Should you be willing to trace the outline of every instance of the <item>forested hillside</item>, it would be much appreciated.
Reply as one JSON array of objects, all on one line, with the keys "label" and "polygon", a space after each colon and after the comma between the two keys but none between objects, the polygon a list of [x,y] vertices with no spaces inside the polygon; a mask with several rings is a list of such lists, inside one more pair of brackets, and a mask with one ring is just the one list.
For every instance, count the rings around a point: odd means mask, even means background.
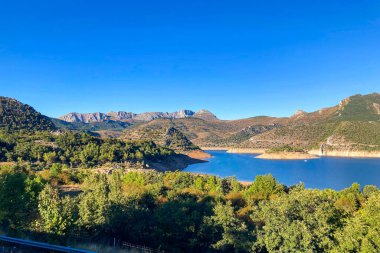
[{"label": "forested hillside", "polygon": [[125,141],[114,139],[103,139],[84,133],[67,132],[56,134],[52,134],[48,132],[34,132],[32,135],[30,132],[0,131],[0,161],[5,162],[27,162],[38,168],[62,167],[63,166],[74,168],[80,167],[85,168],[100,166],[107,163],[111,164],[136,163],[147,163],[165,159],[175,155],[173,150],[158,146],[153,141]]},{"label": "forested hillside", "polygon": [[14,99],[5,97],[0,97],[0,128],[6,128],[10,130],[17,130],[21,129],[32,130],[51,130],[55,128],[54,124],[50,120],[48,117],[42,115],[30,106],[22,103]]},{"label": "forested hillside", "polygon": [[159,127],[155,128],[146,128],[140,131],[138,129],[134,131],[130,131],[124,135],[123,139],[130,140],[150,140],[162,146],[167,147],[176,151],[180,153],[198,149],[200,148],[196,146],[186,138],[182,132],[173,127],[163,128],[165,127]]}]

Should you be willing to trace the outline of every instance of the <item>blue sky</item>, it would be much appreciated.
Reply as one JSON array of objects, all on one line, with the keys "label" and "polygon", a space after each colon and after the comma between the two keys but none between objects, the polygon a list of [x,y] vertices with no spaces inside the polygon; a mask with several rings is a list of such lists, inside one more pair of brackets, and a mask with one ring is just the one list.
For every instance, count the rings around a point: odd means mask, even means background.
[{"label": "blue sky", "polygon": [[44,114],[56,117],[72,111],[85,112],[120,110],[137,112],[152,111],[174,111],[180,109],[209,109],[222,119],[234,119],[259,115],[288,116],[298,109],[312,111],[321,107],[334,105],[342,98],[358,93],[380,92],[380,2],[376,0],[334,0],[246,1],[202,0],[180,1],[176,0],[102,1],[61,0],[51,1],[0,1],[0,95],[13,97],[31,105]]}]

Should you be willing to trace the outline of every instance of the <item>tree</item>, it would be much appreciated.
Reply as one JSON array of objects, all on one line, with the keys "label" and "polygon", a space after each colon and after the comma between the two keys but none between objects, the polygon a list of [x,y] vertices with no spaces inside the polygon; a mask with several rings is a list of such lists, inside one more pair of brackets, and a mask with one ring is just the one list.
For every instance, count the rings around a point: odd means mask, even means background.
[{"label": "tree", "polygon": [[363,188],[362,193],[365,198],[369,198],[372,194],[379,192],[379,190],[376,186],[372,185],[367,185]]},{"label": "tree", "polygon": [[353,216],[348,220],[347,225],[337,232],[336,236],[338,243],[337,247],[332,251],[336,253],[341,252],[353,252],[374,253],[380,251],[380,192],[372,193],[363,209],[360,210]]},{"label": "tree", "polygon": [[21,173],[5,173],[0,175],[0,222],[7,226],[15,228],[26,224],[29,218],[29,211],[33,210],[31,203],[31,195],[26,192],[26,175]]},{"label": "tree", "polygon": [[219,234],[218,239],[212,246],[218,250],[229,252],[246,252],[250,247],[249,236],[249,232],[247,227],[245,223],[237,217],[231,204],[229,201],[224,204],[220,202],[213,208],[214,215],[206,219],[206,222],[210,224],[216,228]]},{"label": "tree", "polygon": [[60,235],[65,235],[73,227],[76,220],[77,214],[77,208],[76,204],[74,200],[67,196],[64,199],[60,198],[58,190],[47,184],[40,194],[39,197],[38,209],[41,217],[42,225],[44,231],[50,233]]},{"label": "tree", "polygon": [[112,145],[108,143],[104,143],[100,148],[100,153],[99,160],[103,163],[109,162],[113,162],[115,159],[116,158],[115,153],[116,150],[115,145]]},{"label": "tree", "polygon": [[49,164],[50,164],[54,163],[57,159],[57,155],[56,152],[53,151],[53,152],[44,153],[43,157],[45,162]]},{"label": "tree", "polygon": [[99,154],[99,148],[97,144],[93,143],[90,143],[83,147],[83,149],[80,154],[80,159],[84,166],[85,165],[92,167],[98,164]]},{"label": "tree", "polygon": [[339,193],[340,197],[336,202],[335,204],[336,208],[343,211],[348,214],[351,214],[355,212],[359,208],[361,204],[364,200],[362,195],[360,191],[360,185],[356,183],[355,182],[352,186],[343,190]]},{"label": "tree", "polygon": [[52,164],[52,165],[50,169],[50,172],[52,177],[58,177],[58,175],[62,172],[62,168],[61,164],[56,163]]},{"label": "tree", "polygon": [[254,181],[247,190],[245,194],[248,202],[250,203],[254,202],[258,200],[265,200],[269,199],[270,196],[274,194],[279,194],[283,192],[284,191],[283,186],[284,185],[280,185],[277,181],[272,175],[268,174],[268,175],[257,175]]},{"label": "tree", "polygon": [[109,194],[109,188],[108,184],[107,179],[104,175],[93,175],[88,178],[84,184],[84,191],[79,197],[79,224],[88,230],[93,231],[98,231],[106,224],[110,203],[108,198]]},{"label": "tree", "polygon": [[343,217],[340,211],[333,206],[338,195],[333,191],[305,190],[296,188],[286,195],[282,195],[278,198],[265,202],[260,202],[259,208],[254,211],[251,218],[257,225],[257,231],[256,235],[258,239],[254,246],[254,251],[264,250],[270,252],[323,252],[331,250],[335,244],[333,238],[336,230],[342,226]]}]

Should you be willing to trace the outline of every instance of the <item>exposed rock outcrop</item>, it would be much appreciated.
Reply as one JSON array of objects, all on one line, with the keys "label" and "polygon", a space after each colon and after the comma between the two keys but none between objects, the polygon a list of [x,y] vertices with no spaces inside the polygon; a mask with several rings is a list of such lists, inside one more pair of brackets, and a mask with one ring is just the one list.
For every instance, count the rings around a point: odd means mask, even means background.
[{"label": "exposed rock outcrop", "polygon": [[193,115],[193,117],[200,118],[206,120],[218,120],[218,118],[211,112],[207,110],[203,109],[198,111]]},{"label": "exposed rock outcrop", "polygon": [[160,118],[175,119],[191,117],[196,113],[190,110],[180,110],[180,111],[168,113],[169,112],[148,112],[137,114],[136,113],[120,111],[116,112],[113,111],[108,113],[94,112],[96,113],[80,113],[72,112],[58,118],[70,123],[79,122],[86,123],[103,122],[111,120],[115,121],[136,122],[134,121],[148,122]]},{"label": "exposed rock outcrop", "polygon": [[67,122],[80,122],[87,123],[98,122],[102,122],[110,119],[110,116],[104,113],[97,112],[93,113],[81,113],[71,112],[73,113],[69,113],[59,118],[59,119],[63,120]]}]

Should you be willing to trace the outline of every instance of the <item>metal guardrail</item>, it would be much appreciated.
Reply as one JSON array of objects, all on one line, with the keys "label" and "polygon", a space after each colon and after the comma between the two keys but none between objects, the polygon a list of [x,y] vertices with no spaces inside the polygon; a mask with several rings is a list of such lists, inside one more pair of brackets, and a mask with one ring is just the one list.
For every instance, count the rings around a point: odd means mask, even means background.
[{"label": "metal guardrail", "polygon": [[76,249],[74,248],[61,246],[55,245],[39,242],[29,240],[25,240],[11,237],[4,236],[0,236],[0,241],[3,241],[16,244],[27,246],[36,247],[36,248],[52,250],[59,252],[72,253],[95,253],[97,252],[80,249]]}]

